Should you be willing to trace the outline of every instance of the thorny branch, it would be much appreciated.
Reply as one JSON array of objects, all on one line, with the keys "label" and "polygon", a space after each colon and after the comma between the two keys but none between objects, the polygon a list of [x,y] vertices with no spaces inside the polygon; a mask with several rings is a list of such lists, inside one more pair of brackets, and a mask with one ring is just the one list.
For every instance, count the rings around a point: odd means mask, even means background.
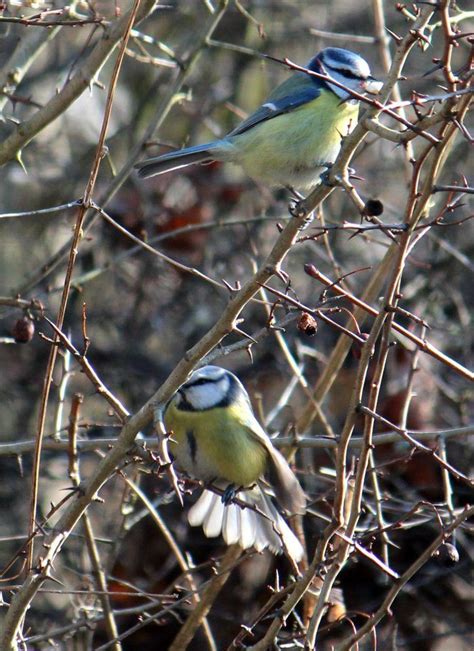
[{"label": "thorny branch", "polygon": [[[121,648],[121,641],[147,626],[174,639],[169,649],[186,649],[201,627],[211,650],[231,639],[256,651],[292,643],[325,650],[328,620],[337,639],[328,641],[331,648],[350,649],[371,635],[393,644],[386,621],[395,600],[402,601],[409,580],[422,601],[413,578],[449,543],[457,563],[468,555],[470,530],[466,522],[473,512],[462,492],[473,488],[462,458],[474,426],[468,421],[468,347],[472,322],[460,282],[448,282],[451,262],[469,268],[466,205],[474,190],[455,159],[464,160],[464,147],[472,141],[466,122],[472,96],[469,46],[473,36],[462,30],[469,15],[446,1],[397,6],[397,27],[380,0],[373,0],[374,34],[354,36],[325,29],[311,30],[325,45],[377,44],[386,78],[380,98],[361,97],[362,115],[327,175],[330,185],[319,185],[297,205],[297,217],[288,217],[269,193],[254,197],[215,168],[203,168],[140,186],[130,176],[131,167],[160,126],[160,137],[181,142],[186,135],[175,119],[169,132],[162,124],[170,109],[183,100],[182,83],[205,78],[206,93],[180,110],[194,139],[206,129],[220,137],[219,103],[240,114],[224,84],[215,87],[211,72],[229,69],[231,57],[272,59],[293,70],[301,70],[290,51],[262,40],[265,55],[226,36],[212,38],[223,17],[245,21],[260,38],[272,23],[239,4],[205,1],[206,23],[198,13],[182,57],[168,33],[165,12],[160,12],[154,37],[131,27],[153,15],[154,3],[137,1],[126,15],[107,20],[89,8],[86,15],[78,14],[76,4],[35,14],[0,16],[0,26],[25,32],[0,75],[0,108],[11,123],[0,145],[0,163],[19,158],[28,142],[34,171],[35,149],[47,146],[40,133],[53,124],[61,137],[60,117],[96,79],[112,52],[118,51],[95,155],[81,200],[78,191],[28,207],[7,205],[0,222],[22,234],[26,224],[58,227],[69,210],[76,210],[74,230],[35,257],[42,268],[16,276],[0,300],[4,315],[23,314],[31,323],[48,321],[54,333],[40,342],[51,347],[40,404],[37,439],[30,438],[26,418],[9,443],[0,442],[0,463],[33,458],[29,531],[19,533],[20,547],[5,569],[11,599],[2,622],[0,648],[16,650],[29,643],[49,643],[49,635],[24,634],[49,581],[60,575],[64,546],[84,537],[91,565],[93,614],[51,630],[55,644],[80,630],[105,624],[106,641],[100,648]],[[260,578],[262,557],[230,547],[217,565],[195,542],[177,515],[164,517],[160,509],[172,499],[171,485],[187,501],[188,482],[182,492],[167,453],[167,436],[161,418],[163,406],[195,367],[224,359],[234,364],[245,352],[255,363],[250,389],[264,369],[262,421],[270,424],[278,447],[296,452],[296,468],[311,501],[304,520],[309,560],[292,579],[279,561],[279,574],[269,564]],[[142,521],[135,498],[157,526],[154,543],[167,549],[158,566],[167,597],[129,608],[117,608],[112,563],[126,543],[127,530]],[[115,171],[115,151],[106,139],[119,69],[141,64],[175,77],[157,76],[152,98],[137,111],[135,122],[148,120],[143,134],[133,133],[124,163],[108,182],[97,175],[105,157]],[[48,53],[52,39],[88,31],[90,40],[62,88],[42,102],[22,90],[42,52]],[[366,620],[349,619],[341,599],[337,618],[330,619],[336,581],[347,591],[343,571],[353,570],[355,557],[384,585],[383,594],[360,605]],[[68,477],[75,490],[40,513],[48,458],[67,458]],[[248,590],[247,620],[233,610],[228,632],[216,627],[222,602]],[[106,285],[119,308],[102,332],[98,326],[97,305]],[[67,353],[53,427],[46,416],[54,391],[56,357]],[[363,153],[359,161],[370,186],[363,192],[348,167],[359,147]],[[387,165],[376,183],[378,156],[390,158],[393,144],[404,171]],[[422,486],[407,475],[412,465],[434,476],[435,488]],[[102,525],[117,520],[117,503],[122,511],[120,536],[101,537]],[[129,471],[153,476],[156,495],[150,498]],[[324,217],[302,233],[305,218],[324,205]],[[81,292],[89,294],[79,317],[72,301]],[[419,404],[432,405],[436,395],[441,406],[422,418]],[[68,326],[82,333],[84,349],[74,344]],[[114,496],[113,477],[127,487],[121,499]],[[11,575],[26,553],[30,571]],[[161,441],[140,435],[153,422]],[[430,74],[424,87],[410,66]],[[8,103],[19,106],[21,119],[4,111]],[[309,331],[301,325],[301,314],[316,319]],[[128,369],[122,385],[115,377],[119,365]],[[205,553],[208,560],[196,567],[192,556]],[[141,619],[121,626],[125,612]],[[121,394],[128,404],[144,404],[130,415]],[[62,427],[64,410],[70,401],[68,426]],[[417,541],[417,557],[404,554]],[[442,87],[432,83],[433,63]],[[315,301],[316,280],[325,289]],[[120,322],[120,339],[109,336]],[[137,51],[126,48],[131,34]],[[104,418],[105,402],[114,421]],[[297,605],[306,598],[303,618]],[[295,30],[293,14],[285,27]],[[460,246],[455,233],[467,234]],[[265,368],[264,353],[274,361]],[[95,523],[94,502],[101,514]]]}]

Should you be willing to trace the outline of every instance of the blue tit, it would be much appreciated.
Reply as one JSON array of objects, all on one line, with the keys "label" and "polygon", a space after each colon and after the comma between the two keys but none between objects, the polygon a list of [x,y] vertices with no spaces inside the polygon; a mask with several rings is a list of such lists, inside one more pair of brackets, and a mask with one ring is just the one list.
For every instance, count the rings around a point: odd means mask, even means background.
[{"label": "blue tit", "polygon": [[[275,89],[263,104],[249,117],[222,139],[172,152],[140,162],[136,165],[140,177],[146,178],[197,163],[219,161],[239,164],[248,176],[271,186],[275,185],[304,190],[309,189],[319,183],[321,172],[335,161],[341,146],[341,139],[352,131],[357,123],[359,104],[345,89],[303,72],[297,71]],[[324,49],[308,62],[307,69],[318,73],[325,74],[354,91],[376,93],[380,91],[382,84],[371,76],[369,65],[362,57],[348,50],[330,47]]]},{"label": "blue tit", "polygon": [[[288,514],[305,513],[306,497],[297,479],[284,458],[276,449],[254,416],[248,394],[237,377],[229,371],[217,366],[205,366],[192,374],[167,404],[164,413],[164,424],[170,433],[169,448],[179,469],[193,477],[213,484],[224,491],[223,497],[206,489],[188,513],[188,520],[193,527],[202,525],[206,537],[216,537],[222,534],[227,545],[238,543],[243,549],[253,547],[258,551],[268,548],[275,554],[285,551],[296,563],[303,557],[303,548],[278,510],[276,503]],[[231,500],[234,496],[252,508],[243,507]]]}]

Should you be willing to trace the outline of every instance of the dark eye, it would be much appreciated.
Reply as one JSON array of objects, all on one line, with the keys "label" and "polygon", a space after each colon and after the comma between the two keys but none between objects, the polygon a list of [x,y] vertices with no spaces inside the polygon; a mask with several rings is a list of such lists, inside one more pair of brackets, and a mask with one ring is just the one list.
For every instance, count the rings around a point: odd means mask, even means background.
[{"label": "dark eye", "polygon": [[344,69],[339,71],[343,76],[350,79],[354,79],[361,80],[363,79],[361,75],[353,72],[353,71]]},{"label": "dark eye", "polygon": [[331,72],[337,73],[348,79],[364,80],[363,79],[363,78],[360,74],[356,73],[351,69],[337,68],[330,66],[326,64],[326,68]]},{"label": "dark eye", "polygon": [[205,385],[207,384],[211,384],[219,382],[221,378],[214,378],[206,377],[204,378],[199,378],[193,381],[191,381],[185,384],[184,387],[187,388]]},{"label": "dark eye", "polygon": [[198,386],[200,386],[209,382],[209,380],[205,378],[201,378],[188,382],[184,385],[184,388],[188,388]]}]

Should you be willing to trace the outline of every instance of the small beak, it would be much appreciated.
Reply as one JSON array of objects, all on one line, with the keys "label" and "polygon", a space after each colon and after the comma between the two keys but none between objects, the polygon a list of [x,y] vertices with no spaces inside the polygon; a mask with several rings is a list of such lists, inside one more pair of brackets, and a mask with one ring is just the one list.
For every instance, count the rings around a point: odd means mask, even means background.
[{"label": "small beak", "polygon": [[383,82],[377,80],[372,77],[368,77],[363,83],[362,85],[365,91],[371,94],[378,95],[383,86]]}]

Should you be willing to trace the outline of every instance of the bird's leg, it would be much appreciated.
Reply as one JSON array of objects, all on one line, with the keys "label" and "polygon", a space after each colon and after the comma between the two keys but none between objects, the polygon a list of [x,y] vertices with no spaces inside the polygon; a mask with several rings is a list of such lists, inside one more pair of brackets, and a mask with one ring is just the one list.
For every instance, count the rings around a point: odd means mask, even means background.
[{"label": "bird's leg", "polygon": [[222,503],[226,506],[227,506],[232,503],[238,492],[243,488],[234,486],[236,485],[230,484],[225,489],[221,499],[222,499]]},{"label": "bird's leg", "polygon": [[288,190],[295,200],[300,201],[304,200],[304,196],[296,190],[293,186],[287,185],[286,188]]}]

